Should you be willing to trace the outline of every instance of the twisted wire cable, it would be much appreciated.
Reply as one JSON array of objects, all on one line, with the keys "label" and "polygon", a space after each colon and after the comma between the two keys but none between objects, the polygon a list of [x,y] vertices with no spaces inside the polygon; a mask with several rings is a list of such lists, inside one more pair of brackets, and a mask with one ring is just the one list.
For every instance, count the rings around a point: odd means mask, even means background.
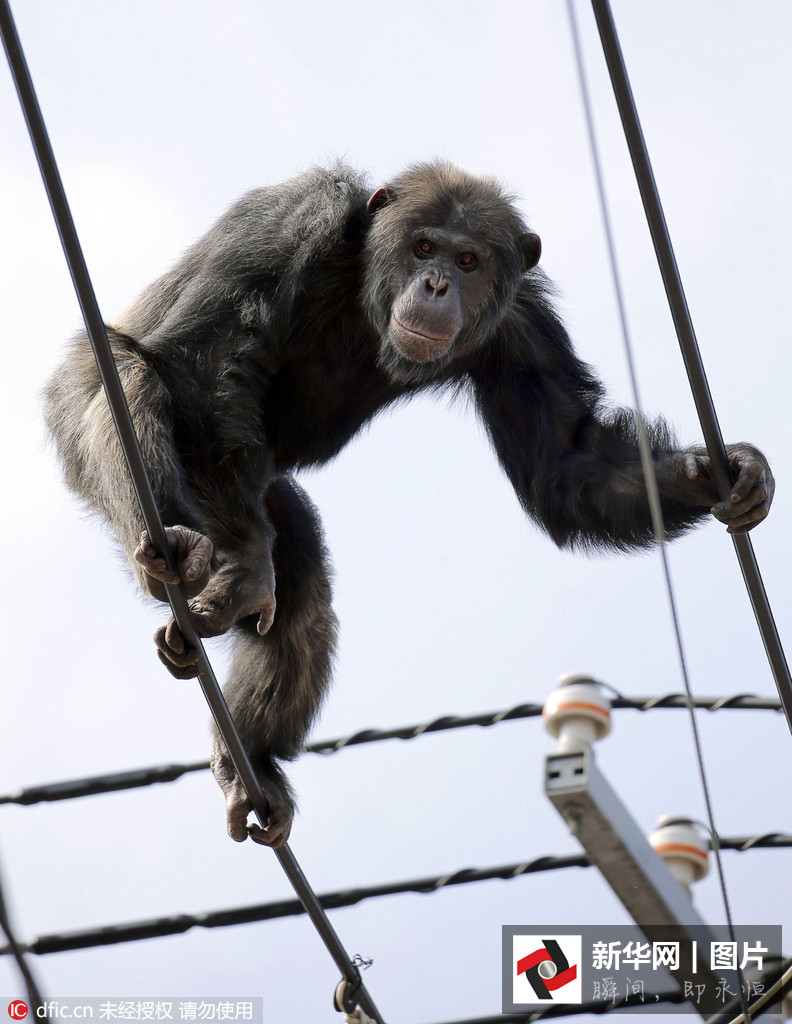
[{"label": "twisted wire cable", "polygon": [[[173,782],[188,774],[209,769],[209,761],[202,761],[154,766],[26,787],[15,792],[0,796],[0,804],[34,805],[43,802],[52,802]],[[542,716],[543,705],[536,703],[522,703],[509,709],[466,716],[446,715],[424,723],[387,729],[365,729],[341,738],[318,741],[305,747],[305,752],[328,756],[355,746],[395,739],[413,740],[433,733],[471,727],[488,728],[505,722]],[[725,710],[768,710],[780,713],[782,709],[779,699],[746,694],[722,697],[693,697],[694,707],[714,712]],[[684,709],[688,707],[686,695],[679,693],[647,697],[628,697],[617,695],[612,702],[613,709],[630,709],[644,712],[662,709]]]},{"label": "twisted wire cable", "polygon": [[[23,947],[24,951],[38,955],[96,947],[184,933],[193,928],[216,928],[299,915],[305,912],[300,900],[293,899],[192,914],[179,914],[74,931],[54,933],[38,937]],[[584,853],[557,856],[545,855],[526,861],[486,868],[465,868],[445,874],[335,891],[318,895],[318,900],[324,910],[353,906],[369,899],[408,893],[433,894],[450,887],[494,880],[510,881],[528,875],[572,868],[586,868],[592,865]],[[720,848],[742,852],[764,848],[792,848],[792,835],[778,832],[749,836],[724,837],[720,838]],[[0,955],[8,955],[12,950],[7,946],[0,949]]]}]

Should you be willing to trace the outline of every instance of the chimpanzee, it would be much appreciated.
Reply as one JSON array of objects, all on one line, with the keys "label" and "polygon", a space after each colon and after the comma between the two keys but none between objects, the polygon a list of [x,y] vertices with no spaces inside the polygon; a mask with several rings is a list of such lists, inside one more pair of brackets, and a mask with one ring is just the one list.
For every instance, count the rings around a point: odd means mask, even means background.
[{"label": "chimpanzee", "polygon": [[[46,418],[65,467],[68,484],[111,523],[145,592],[163,601],[165,581],[183,583],[201,637],[235,631],[235,654],[225,694],[270,804],[268,829],[246,824],[250,807],[221,741],[214,741],[211,767],[226,796],[228,833],[277,847],[287,840],[294,811],[294,799],[279,763],[297,756],[328,685],[336,633],[328,559],[318,513],[290,473],[329,462],[360,429],[388,404],[424,390],[461,389],[470,395],[522,506],[559,545],[629,549],[649,544],[653,536],[631,413],[605,409],[602,385],[576,354],[548,298],[549,284],[537,266],[542,246],[497,183],[439,162],[414,167],[372,193],[361,176],[345,166],[311,170],[280,185],[249,192],[108,330],[177,567],[171,577],[145,534],[89,345],[81,334],[46,388]],[[747,531],[766,517],[775,487],[764,455],[746,443],[728,447],[734,485],[729,501],[720,502],[702,449],[680,450],[664,422],[648,423],[668,536],[677,536],[711,512],[735,534]],[[159,657],[178,679],[194,676],[196,658],[172,618],[154,634]]]}]

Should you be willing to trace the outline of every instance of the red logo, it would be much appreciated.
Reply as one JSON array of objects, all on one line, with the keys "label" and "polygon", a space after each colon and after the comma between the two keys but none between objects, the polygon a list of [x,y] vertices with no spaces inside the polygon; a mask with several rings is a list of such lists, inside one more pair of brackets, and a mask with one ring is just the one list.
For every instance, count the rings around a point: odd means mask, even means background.
[{"label": "red logo", "polygon": [[14,1020],[22,1020],[28,1015],[28,1006],[24,1001],[18,1000],[10,1003],[8,1007],[9,1016]]},{"label": "red logo", "polygon": [[515,971],[518,975],[524,973],[536,996],[541,999],[552,998],[551,993],[577,979],[577,964],[570,964],[557,941],[550,939],[544,939],[542,948],[518,960]]}]

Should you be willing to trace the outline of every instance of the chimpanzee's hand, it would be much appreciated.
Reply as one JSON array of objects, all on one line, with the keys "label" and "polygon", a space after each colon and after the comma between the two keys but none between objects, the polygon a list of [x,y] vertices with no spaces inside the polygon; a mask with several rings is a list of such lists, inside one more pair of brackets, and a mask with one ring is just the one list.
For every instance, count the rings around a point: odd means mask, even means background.
[{"label": "chimpanzee's hand", "polygon": [[247,819],[252,807],[222,743],[216,740],[213,749],[210,762],[212,771],[225,796],[228,834],[237,842],[243,841],[249,836],[257,843],[277,848],[285,844],[288,839],[295,811],[295,804],[286,779],[274,764],[263,767],[253,765],[268,804],[270,813],[266,829],[262,829],[257,823],[248,824]]},{"label": "chimpanzee's hand", "polygon": [[150,594],[159,600],[166,601],[167,597],[163,584],[175,584],[182,583],[187,597],[197,596],[204,589],[211,575],[212,541],[201,533],[182,526],[175,526],[164,529],[176,568],[176,572],[167,570],[164,558],[158,556],[146,530],[140,534],[139,542],[133,554],[135,561],[139,563],[144,571],[144,581]]},{"label": "chimpanzee's hand", "polygon": [[743,443],[726,446],[732,476],[735,480],[728,501],[720,501],[712,475],[710,460],[706,454],[696,453],[685,453],[682,458],[682,471],[688,483],[686,487],[686,499],[690,504],[711,505],[711,512],[719,521],[727,525],[729,534],[744,534],[766,518],[772,501],[775,487],[774,479],[768,463],[763,454],[753,446]]}]

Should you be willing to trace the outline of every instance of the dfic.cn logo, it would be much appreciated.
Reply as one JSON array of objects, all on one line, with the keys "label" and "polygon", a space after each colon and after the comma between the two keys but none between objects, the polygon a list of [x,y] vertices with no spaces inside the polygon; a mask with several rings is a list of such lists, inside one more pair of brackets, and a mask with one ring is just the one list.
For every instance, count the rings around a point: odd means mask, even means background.
[{"label": "dfic.cn logo", "polygon": [[8,1011],[9,1017],[13,1020],[22,1020],[28,1015],[28,1005],[23,1001],[17,1000],[10,1003],[8,1007]]},{"label": "dfic.cn logo", "polygon": [[513,960],[515,967],[514,988],[514,1004],[535,1004],[542,1001],[554,1001],[564,1003],[582,1003],[582,988],[579,966],[581,959],[581,937],[573,935],[539,936],[513,935]]}]

